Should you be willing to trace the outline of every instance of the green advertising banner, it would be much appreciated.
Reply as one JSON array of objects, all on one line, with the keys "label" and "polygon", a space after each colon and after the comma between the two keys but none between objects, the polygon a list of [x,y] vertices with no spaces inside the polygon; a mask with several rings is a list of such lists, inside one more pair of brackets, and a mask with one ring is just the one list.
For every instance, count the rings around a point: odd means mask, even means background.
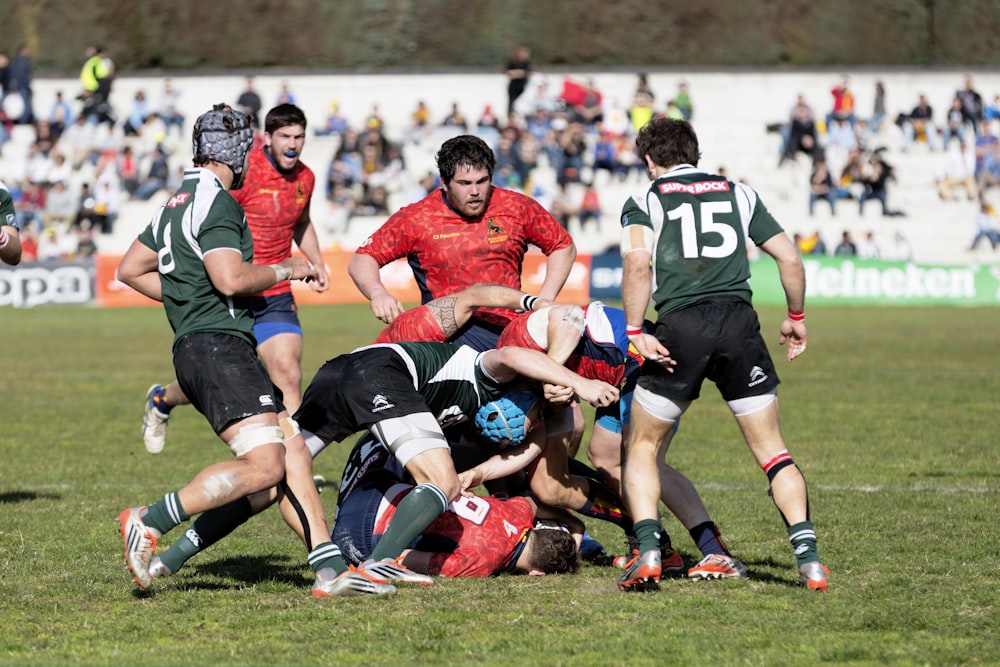
[{"label": "green advertising banner", "polygon": [[[807,288],[806,304],[857,305],[1000,305],[1000,266],[982,265],[930,265],[849,258],[803,256]],[[775,262],[767,256],[751,263],[753,299],[756,304],[784,305],[785,301]]]}]

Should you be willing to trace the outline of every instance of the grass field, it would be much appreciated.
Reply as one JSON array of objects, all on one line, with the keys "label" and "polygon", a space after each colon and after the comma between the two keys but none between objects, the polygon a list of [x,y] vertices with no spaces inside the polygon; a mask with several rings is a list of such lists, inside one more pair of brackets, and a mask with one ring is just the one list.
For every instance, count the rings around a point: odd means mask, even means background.
[{"label": "grass field", "polygon": [[[578,575],[444,581],[434,589],[405,589],[391,599],[313,600],[304,550],[273,511],[258,517],[146,594],[136,592],[124,567],[114,518],[123,507],[151,500],[186,483],[200,467],[229,455],[199,414],[189,409],[176,411],[164,455],[148,456],[138,435],[142,396],[151,382],[171,379],[169,328],[160,309],[102,310],[67,306],[30,310],[0,309],[2,372],[0,399],[0,664],[263,665],[617,665],[1000,664],[1000,521],[1000,447],[996,444],[1000,394],[1000,309],[811,309],[809,352],[794,364],[779,363],[785,436],[809,483],[821,557],[832,571],[829,595],[811,594],[795,586],[794,559],[779,516],[766,494],[766,479],[753,463],[726,408],[711,386],[687,415],[669,458],[696,483],[734,553],[749,567],[750,579],[731,582],[664,581],[658,594],[618,593],[613,570],[586,565]],[[366,306],[303,308],[307,378],[328,358],[371,340],[378,329]],[[316,460],[317,473],[338,480],[347,444],[329,450]],[[697,560],[695,546],[672,517],[665,524],[687,560]],[[618,552],[622,533],[609,524],[591,523],[591,534]],[[762,322],[768,340],[774,339],[780,311],[763,309]],[[336,498],[329,489],[323,499],[331,512]]]}]

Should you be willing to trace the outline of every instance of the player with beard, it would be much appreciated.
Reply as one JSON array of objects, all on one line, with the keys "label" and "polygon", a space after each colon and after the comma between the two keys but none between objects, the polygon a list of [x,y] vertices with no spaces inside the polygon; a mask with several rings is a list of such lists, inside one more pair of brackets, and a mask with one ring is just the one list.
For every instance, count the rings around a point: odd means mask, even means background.
[{"label": "player with beard", "polygon": [[[522,263],[529,244],[539,247],[547,256],[545,280],[537,296],[554,301],[570,273],[577,251],[567,231],[537,202],[526,195],[491,185],[496,160],[492,148],[476,136],[463,135],[445,141],[436,157],[442,188],[395,213],[360,246],[349,263],[349,273],[361,292],[370,300],[373,314],[387,324],[404,312],[403,305],[382,284],[378,270],[395,259],[407,258],[421,293],[422,303],[453,294],[483,281],[520,290]],[[503,308],[480,308],[452,339],[481,351],[494,347],[501,330],[517,313]]]},{"label": "player with beard", "polygon": [[[249,169],[244,187],[233,192],[234,199],[243,207],[254,242],[254,262],[260,264],[278,264],[291,256],[293,241],[316,270],[317,279],[308,284],[316,292],[328,290],[328,279],[315,229],[308,214],[315,181],[314,173],[300,159],[306,133],[306,118],[300,108],[290,104],[281,104],[268,111],[261,143],[250,152]],[[257,350],[271,378],[282,392],[283,402],[291,414],[301,402],[301,361],[303,349],[302,331],[290,285],[286,280],[262,292],[253,301]],[[145,446],[150,453],[160,453],[164,447],[167,422],[173,407],[189,403],[175,380],[167,386],[155,384],[148,390],[142,430]]]}]

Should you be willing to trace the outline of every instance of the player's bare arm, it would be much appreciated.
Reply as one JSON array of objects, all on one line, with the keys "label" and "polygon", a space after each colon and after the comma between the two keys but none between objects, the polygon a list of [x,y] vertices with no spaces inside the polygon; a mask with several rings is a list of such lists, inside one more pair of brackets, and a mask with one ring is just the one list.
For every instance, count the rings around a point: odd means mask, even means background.
[{"label": "player's bare arm", "polygon": [[569,245],[550,254],[546,261],[546,275],[538,296],[554,302],[569,276],[576,258],[577,251],[575,245]]},{"label": "player's bare arm", "polygon": [[[631,329],[637,326],[641,329],[652,292],[652,272],[650,267],[651,255],[647,250],[634,249],[623,256],[623,275],[622,284],[623,306],[627,326]],[[629,339],[643,357],[662,364],[669,369],[677,363],[669,357],[669,352],[654,335],[644,333],[640,332],[629,335]]]},{"label": "player's bare arm", "polygon": [[360,253],[355,253],[349,263],[348,270],[352,279],[359,290],[371,303],[371,309],[376,318],[386,323],[390,323],[405,310],[402,304],[384,286],[380,278],[380,268],[377,262],[370,256]]},{"label": "player's bare arm", "polygon": [[156,252],[138,240],[134,240],[120,262],[117,272],[117,279],[144,295],[157,301],[162,301],[161,285],[158,273]]},{"label": "player's bare arm", "polygon": [[309,216],[308,210],[305,210],[297,224],[294,237],[295,243],[308,260],[316,269],[316,279],[308,282],[310,287],[314,292],[325,292],[329,287],[329,280],[316,232]]},{"label": "player's bare arm", "polygon": [[293,256],[278,264],[261,266],[243,261],[241,253],[233,248],[220,248],[206,253],[204,257],[204,265],[215,288],[227,296],[250,295],[260,292],[284,280],[309,280],[316,278],[316,269],[311,263],[301,257]]},{"label": "player's bare arm", "polygon": [[799,252],[787,234],[781,233],[769,238],[760,249],[773,258],[778,266],[780,280],[786,296],[788,314],[781,324],[779,330],[779,344],[784,345],[788,342],[787,358],[790,362],[806,351],[807,341],[807,329],[805,323],[804,301],[805,295],[805,278],[804,269]]}]

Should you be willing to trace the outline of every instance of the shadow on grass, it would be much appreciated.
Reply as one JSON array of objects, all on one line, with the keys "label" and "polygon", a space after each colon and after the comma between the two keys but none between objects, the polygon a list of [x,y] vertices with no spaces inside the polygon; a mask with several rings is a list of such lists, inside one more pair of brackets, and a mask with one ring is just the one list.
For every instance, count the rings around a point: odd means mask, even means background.
[{"label": "shadow on grass", "polygon": [[[224,582],[207,580],[215,578],[237,582],[241,585],[251,585],[263,582],[274,582],[296,586],[311,585],[312,581],[304,576],[305,561],[294,561],[286,556],[272,554],[261,556],[230,557],[199,563],[181,570],[174,579],[178,588],[193,590],[225,590],[233,587]],[[189,577],[185,578],[184,573],[189,573]]]},{"label": "shadow on grass", "polygon": [[58,500],[62,498],[59,494],[45,493],[39,493],[31,491],[12,491],[0,493],[0,505],[27,502],[41,499],[54,500]]}]

